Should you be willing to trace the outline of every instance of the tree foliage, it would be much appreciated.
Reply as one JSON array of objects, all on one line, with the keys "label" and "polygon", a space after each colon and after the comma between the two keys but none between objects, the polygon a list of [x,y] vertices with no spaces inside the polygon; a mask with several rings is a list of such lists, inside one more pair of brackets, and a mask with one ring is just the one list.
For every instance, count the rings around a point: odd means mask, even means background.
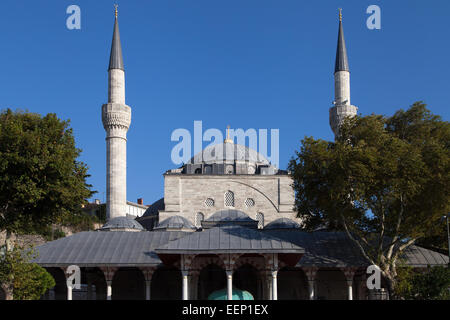
[{"label": "tree foliage", "polygon": [[8,109],[0,113],[0,231],[6,230],[7,234],[18,233],[31,233],[35,230],[52,223],[56,223],[81,210],[80,205],[93,194],[86,182],[87,175],[87,165],[77,160],[81,150],[76,148],[72,130],[69,126],[69,121],[62,121],[54,114],[49,114],[43,117],[38,114],[16,111]]},{"label": "tree foliage", "polygon": [[415,271],[411,268],[399,268],[397,279],[397,284],[395,291],[397,297],[408,300],[450,300],[450,268],[441,266],[430,268],[424,272]]},{"label": "tree foliage", "polygon": [[443,226],[439,220],[450,209],[450,124],[430,112],[423,103],[417,102],[406,111],[400,110],[391,117],[375,115],[347,118],[340,129],[340,134],[334,143],[310,138],[303,139],[301,149],[288,165],[294,180],[293,186],[296,193],[296,208],[306,227],[311,230],[326,226],[329,229],[344,230],[359,249],[362,255],[372,264],[378,264],[392,291],[395,284],[396,270],[396,263],[405,249],[420,239],[430,235],[437,225]]},{"label": "tree foliage", "polygon": [[34,251],[31,249],[24,249],[18,246],[17,246],[8,251],[4,245],[0,255],[0,284],[8,300],[35,300],[39,299],[47,290],[55,286],[55,282],[53,278],[45,269],[34,263],[29,262],[35,257]]}]

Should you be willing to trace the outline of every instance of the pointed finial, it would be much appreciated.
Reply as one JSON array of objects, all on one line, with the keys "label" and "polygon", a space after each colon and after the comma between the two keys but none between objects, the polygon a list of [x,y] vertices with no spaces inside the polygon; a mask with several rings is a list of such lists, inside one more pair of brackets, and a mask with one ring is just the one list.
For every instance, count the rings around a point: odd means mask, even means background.
[{"label": "pointed finial", "polygon": [[118,4],[114,4],[115,12],[115,18],[119,17],[118,16]]},{"label": "pointed finial", "polygon": [[223,141],[226,143],[233,143],[233,140],[230,139],[230,127],[228,124],[227,129],[227,138]]},{"label": "pointed finial", "polygon": [[342,8],[339,8],[339,21],[342,22]]}]

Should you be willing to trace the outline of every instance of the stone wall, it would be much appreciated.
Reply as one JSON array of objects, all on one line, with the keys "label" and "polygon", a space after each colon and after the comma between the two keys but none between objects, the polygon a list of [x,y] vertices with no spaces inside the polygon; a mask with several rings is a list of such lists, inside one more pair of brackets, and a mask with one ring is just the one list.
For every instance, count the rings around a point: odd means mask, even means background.
[{"label": "stone wall", "polygon": [[[257,213],[262,213],[264,217],[264,225],[276,219],[283,217],[295,219],[296,215],[294,208],[294,192],[291,186],[292,182],[291,178],[286,175],[199,175],[173,174],[165,174],[165,181],[164,198],[166,211],[160,212],[160,221],[174,215],[180,215],[195,223],[195,215],[199,212],[203,213],[206,219],[215,212],[225,209],[236,209],[244,212],[255,220]],[[225,194],[229,191],[234,193],[234,207],[225,207]],[[214,199],[214,205],[209,207],[206,203],[206,199]],[[248,206],[252,201],[245,201],[250,198],[254,201],[254,206]]]}]

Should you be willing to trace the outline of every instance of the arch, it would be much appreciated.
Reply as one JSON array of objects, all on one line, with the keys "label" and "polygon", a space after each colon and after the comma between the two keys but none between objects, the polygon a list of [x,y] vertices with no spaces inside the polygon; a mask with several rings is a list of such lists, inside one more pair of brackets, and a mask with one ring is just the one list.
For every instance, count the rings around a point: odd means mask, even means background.
[{"label": "arch", "polygon": [[181,300],[182,296],[182,290],[181,271],[175,267],[163,266],[155,271],[152,277],[151,286],[151,300]]},{"label": "arch", "polygon": [[64,272],[61,268],[57,267],[53,267],[49,268],[45,268],[52,276],[53,277],[55,281],[54,294],[54,299],[57,300],[67,300],[67,289],[66,278]]},{"label": "arch", "polygon": [[316,279],[316,296],[317,300],[348,300],[348,292],[347,281],[344,274],[341,270],[331,269],[321,269],[317,272]]},{"label": "arch", "polygon": [[256,219],[258,222],[258,229],[263,229],[264,227],[264,214],[260,212],[259,211],[256,215]]},{"label": "arch", "polygon": [[308,284],[306,276],[302,269],[285,267],[278,272],[278,300],[309,300],[308,289]]},{"label": "arch", "polygon": [[233,286],[238,289],[247,291],[251,293],[255,299],[261,299],[262,283],[258,278],[259,278],[258,270],[253,266],[249,264],[243,264],[233,272]]},{"label": "arch", "polygon": [[195,168],[195,174],[201,174],[202,173],[202,169],[201,168],[197,168],[196,170]]},{"label": "arch", "polygon": [[221,289],[226,288],[226,274],[224,269],[217,264],[209,264],[201,269],[199,274],[198,283],[198,300],[206,300],[211,293]]},{"label": "arch", "polygon": [[234,207],[235,203],[234,194],[232,191],[228,190],[224,195],[224,206],[227,207]]},{"label": "arch", "polygon": [[201,224],[204,219],[204,214],[202,212],[198,212],[197,214],[196,212],[195,219],[195,227],[200,228],[203,226]]},{"label": "arch", "polygon": [[137,268],[129,267],[131,268],[121,268],[115,272],[113,279],[112,286],[112,300],[145,300],[145,279],[143,274],[141,270]]}]

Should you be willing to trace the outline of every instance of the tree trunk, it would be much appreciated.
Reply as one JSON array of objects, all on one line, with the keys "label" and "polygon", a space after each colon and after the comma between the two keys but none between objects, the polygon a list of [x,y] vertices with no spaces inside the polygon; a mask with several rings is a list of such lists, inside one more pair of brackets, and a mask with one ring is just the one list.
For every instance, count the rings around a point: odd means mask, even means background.
[{"label": "tree trunk", "polygon": [[10,285],[2,284],[2,290],[4,291],[5,295],[5,299],[8,300],[13,300],[13,290],[12,285]]},{"label": "tree trunk", "polygon": [[12,234],[11,232],[7,230],[6,233],[5,241],[6,249],[7,251],[11,251],[13,249],[12,238]]}]

